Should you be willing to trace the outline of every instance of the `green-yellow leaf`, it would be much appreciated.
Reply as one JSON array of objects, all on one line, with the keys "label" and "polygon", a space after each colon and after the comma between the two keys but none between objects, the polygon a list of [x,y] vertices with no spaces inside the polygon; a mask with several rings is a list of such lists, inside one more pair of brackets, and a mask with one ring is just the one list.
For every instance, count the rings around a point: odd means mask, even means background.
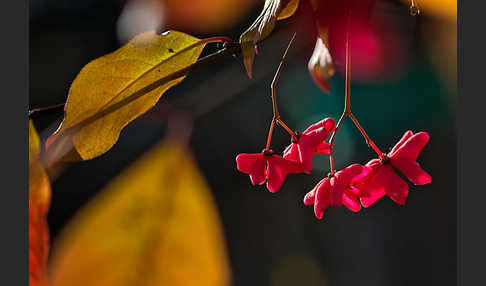
[{"label": "green-yellow leaf", "polygon": [[98,156],[109,150],[116,142],[122,129],[130,122],[151,108],[166,90],[182,81],[185,75],[172,76],[177,72],[187,67],[196,61],[207,41],[199,39],[177,31],[169,31],[159,35],[152,31],[141,34],[137,36],[124,46],[112,53],[91,61],[79,73],[71,86],[66,104],[64,120],[58,130],[48,140],[46,146],[48,150],[50,164],[61,158],[69,160],[87,160]]},{"label": "green-yellow leaf", "polygon": [[50,184],[47,175],[40,159],[40,140],[32,122],[29,120],[29,285],[34,286],[47,286],[47,276],[46,265],[48,256],[49,244],[49,233],[46,218],[50,202]]},{"label": "green-yellow leaf", "polygon": [[88,286],[179,285],[208,285],[215,286],[229,284],[230,273],[224,240],[218,215],[209,190],[188,152],[175,143],[168,142],[155,148],[121,174],[77,214],[54,244],[50,274],[52,286]]},{"label": "green-yellow leaf", "polygon": [[240,43],[244,60],[245,67],[249,77],[252,78],[252,69],[255,53],[255,45],[260,41],[267,37],[274,29],[276,21],[287,18],[293,15],[298,8],[299,0],[266,0],[263,10],[253,23],[240,37]]}]

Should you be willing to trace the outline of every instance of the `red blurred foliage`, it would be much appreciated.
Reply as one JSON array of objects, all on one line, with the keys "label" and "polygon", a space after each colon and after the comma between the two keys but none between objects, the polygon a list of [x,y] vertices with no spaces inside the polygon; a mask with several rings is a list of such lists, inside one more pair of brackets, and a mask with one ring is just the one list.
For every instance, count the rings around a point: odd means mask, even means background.
[{"label": "red blurred foliage", "polygon": [[[351,46],[352,70],[354,80],[369,81],[379,78],[387,78],[399,76],[405,72],[411,53],[405,48],[406,44],[401,34],[396,28],[394,18],[384,14],[375,7],[376,0],[362,0],[358,1],[348,0],[343,1],[317,0],[319,6],[315,12],[316,23],[320,27],[329,27],[329,48],[334,62],[340,71],[344,70],[346,33],[349,32],[349,38]],[[348,10],[350,13],[348,18]]]}]

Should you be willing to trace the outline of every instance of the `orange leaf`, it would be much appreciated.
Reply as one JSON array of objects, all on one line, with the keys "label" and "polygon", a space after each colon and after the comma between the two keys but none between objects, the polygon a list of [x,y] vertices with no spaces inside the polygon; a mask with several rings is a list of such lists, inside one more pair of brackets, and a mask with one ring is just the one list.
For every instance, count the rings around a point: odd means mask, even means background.
[{"label": "orange leaf", "polygon": [[40,143],[38,135],[31,121],[29,121],[29,285],[34,286],[47,286],[46,266],[49,247],[49,233],[46,218],[50,202],[50,186],[48,178],[40,159]]}]

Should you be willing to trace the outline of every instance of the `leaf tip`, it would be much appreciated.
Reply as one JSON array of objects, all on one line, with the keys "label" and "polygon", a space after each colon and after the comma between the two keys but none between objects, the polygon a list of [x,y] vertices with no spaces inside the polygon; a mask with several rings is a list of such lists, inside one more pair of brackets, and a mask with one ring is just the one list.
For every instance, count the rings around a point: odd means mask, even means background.
[{"label": "leaf tip", "polygon": [[55,141],[57,136],[56,134],[51,134],[53,135],[49,136],[45,143],[45,149],[47,150],[52,146]]},{"label": "leaf tip", "polygon": [[248,77],[250,78],[248,79],[253,79],[252,72],[251,68],[250,68],[245,65]]}]

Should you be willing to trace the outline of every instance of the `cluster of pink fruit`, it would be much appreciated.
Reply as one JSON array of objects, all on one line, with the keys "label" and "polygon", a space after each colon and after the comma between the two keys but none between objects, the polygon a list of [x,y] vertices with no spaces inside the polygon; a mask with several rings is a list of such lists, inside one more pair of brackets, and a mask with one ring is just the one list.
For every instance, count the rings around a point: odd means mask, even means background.
[{"label": "cluster of pink fruit", "polygon": [[[313,205],[316,218],[323,219],[324,210],[330,206],[345,206],[352,211],[357,212],[363,207],[368,207],[386,194],[394,201],[403,205],[408,195],[408,184],[395,173],[395,168],[408,178],[414,185],[423,185],[431,182],[431,176],[420,167],[416,160],[419,154],[429,140],[429,135],[425,132],[414,133],[408,130],[388,154],[381,154],[378,159],[373,159],[363,166],[359,164],[353,164],[339,171],[334,171],[331,166],[331,172],[324,178],[309,192],[304,196],[304,204]],[[238,170],[249,175],[253,185],[267,183],[267,187],[270,192],[275,192],[279,190],[288,174],[299,173],[305,173],[309,174],[312,169],[312,159],[315,154],[332,154],[330,145],[325,141],[331,133],[335,132],[335,121],[331,118],[326,118],[307,128],[303,133],[297,132],[293,133],[290,144],[285,150],[282,157],[276,154],[268,146],[261,153],[249,154],[239,154],[236,158]]]}]

